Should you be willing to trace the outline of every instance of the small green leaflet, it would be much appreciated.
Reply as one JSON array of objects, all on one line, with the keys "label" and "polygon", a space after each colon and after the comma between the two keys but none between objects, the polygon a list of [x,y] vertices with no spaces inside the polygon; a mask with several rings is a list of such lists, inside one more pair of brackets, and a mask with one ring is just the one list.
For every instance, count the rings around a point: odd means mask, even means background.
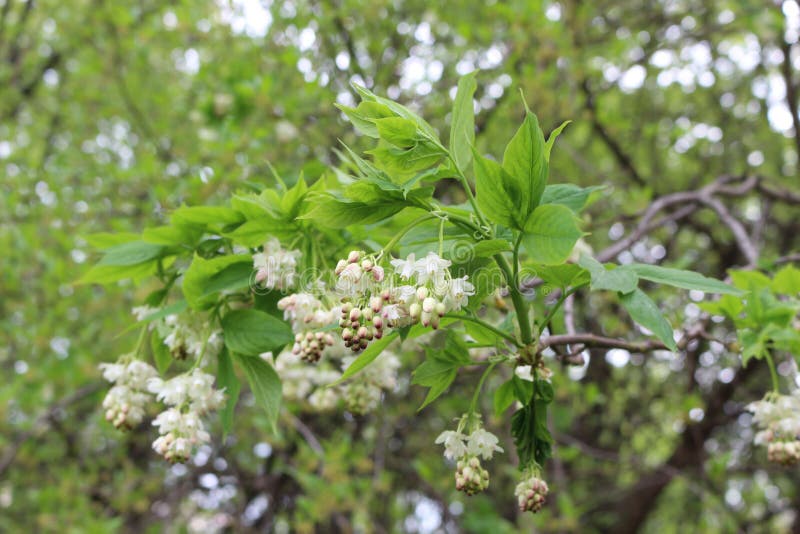
[{"label": "small green leaflet", "polygon": [[130,266],[142,264],[156,259],[162,256],[166,250],[166,246],[140,241],[135,241],[113,246],[106,250],[105,254],[101,260],[96,264],[99,266]]},{"label": "small green leaflet", "polygon": [[673,337],[673,331],[671,326],[656,305],[645,293],[638,289],[626,294],[620,294],[620,301],[626,309],[635,322],[649,330],[671,350],[676,352],[677,346]]},{"label": "small green leaflet", "polygon": [[696,272],[671,268],[667,268],[655,265],[634,263],[619,267],[618,270],[631,271],[641,279],[645,279],[653,282],[691,290],[698,290],[709,293],[740,295],[745,292],[715,279],[706,277]]},{"label": "small green leaflet", "polygon": [[577,226],[577,219],[571,210],[565,206],[554,204],[544,204],[535,209],[525,225],[522,242],[530,258],[535,262],[547,265],[553,265],[563,263],[569,257],[576,242],[583,234]]},{"label": "small green leaflet", "polygon": [[593,258],[585,254],[581,254],[579,260],[578,264],[589,272],[591,276],[591,290],[605,290],[616,291],[622,293],[629,293],[637,288],[638,284],[638,277],[635,272],[618,268],[607,270],[603,265]]},{"label": "small green leaflet", "polygon": [[237,404],[241,388],[241,384],[235,374],[232,361],[227,349],[223,348],[218,355],[217,382],[217,388],[224,389],[226,398],[224,407],[220,411],[220,415],[224,437],[229,434],[233,425],[233,418],[236,404]]},{"label": "small green leaflet", "polygon": [[593,192],[603,190],[606,186],[595,186],[584,188],[571,184],[554,184],[547,185],[542,196],[541,204],[558,204],[566,206],[574,212],[578,213],[584,208],[593,196]]},{"label": "small green leaflet", "polygon": [[477,85],[474,72],[462,77],[459,81],[455,100],[453,106],[450,130],[450,152],[455,163],[462,173],[466,173],[472,160],[472,146],[474,145],[475,133],[473,98]]},{"label": "small green leaflet", "polygon": [[[185,299],[193,309],[202,309],[214,303],[213,293],[225,289],[247,287],[252,269],[252,257],[244,255],[222,256],[207,260],[196,254],[193,259],[183,278],[182,289]],[[239,263],[239,267],[231,267]],[[244,273],[245,268],[249,273]]]},{"label": "small green leaflet", "polygon": [[431,387],[419,410],[421,410],[441,395],[451,384],[454,380],[460,367],[471,363],[466,345],[454,333],[449,329],[444,349],[426,349],[426,359],[413,373],[412,384]]},{"label": "small green leaflet", "polygon": [[519,185],[498,163],[479,154],[474,152],[476,187],[476,199],[478,207],[492,222],[512,228],[523,229],[526,215],[523,211],[521,202],[522,196]]},{"label": "small green leaflet", "polygon": [[513,189],[518,190],[520,194],[519,203],[524,221],[539,204],[547,181],[548,169],[545,140],[536,116],[526,107],[526,115],[523,123],[509,142],[504,152],[502,168],[513,178],[515,186]]},{"label": "small green leaflet", "polygon": [[395,331],[380,339],[371,343],[345,370],[340,378],[329,385],[329,387],[339,384],[353,376],[375,360],[388,345],[395,339],[399,337],[399,332]]},{"label": "small green leaflet", "polygon": [[243,356],[234,352],[234,357],[247,378],[252,392],[257,402],[266,413],[272,432],[277,432],[277,420],[280,413],[282,391],[282,387],[279,377],[271,365],[259,357]]},{"label": "small green leaflet", "polygon": [[162,375],[166,372],[172,363],[173,358],[169,350],[157,332],[153,331],[150,335],[150,339],[151,351],[156,369]]},{"label": "small green leaflet", "polygon": [[537,380],[534,385],[534,393],[527,404],[513,414],[511,424],[511,430],[520,460],[519,468],[523,470],[534,462],[542,465],[551,455],[553,439],[547,426],[547,407],[553,398],[553,390],[550,384],[542,380]]},{"label": "small green leaflet", "polygon": [[264,312],[252,309],[230,311],[221,320],[225,345],[231,352],[246,356],[254,357],[267,352],[277,352],[294,339],[290,326],[285,322]]}]

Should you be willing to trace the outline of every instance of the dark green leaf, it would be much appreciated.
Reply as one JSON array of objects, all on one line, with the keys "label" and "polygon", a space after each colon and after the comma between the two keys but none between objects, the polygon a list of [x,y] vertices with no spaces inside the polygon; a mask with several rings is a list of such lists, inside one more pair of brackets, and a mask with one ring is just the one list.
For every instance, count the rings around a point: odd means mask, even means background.
[{"label": "dark green leaf", "polygon": [[696,290],[712,293],[740,295],[744,292],[718,280],[706,277],[700,274],[695,272],[646,264],[633,263],[618,268],[624,270],[629,270],[635,273],[639,278],[648,280],[656,283],[669,285],[685,289]]},{"label": "dark green leaf", "polygon": [[669,323],[655,304],[645,293],[638,289],[629,293],[620,295],[621,302],[635,322],[651,331],[659,339],[671,350],[676,351],[677,347],[673,337],[673,330]]},{"label": "dark green leaf", "polygon": [[277,432],[277,421],[280,411],[282,392],[281,381],[272,366],[259,357],[243,356],[234,352],[235,358],[245,375],[255,398],[257,402],[266,413],[272,431]]},{"label": "dark green leaf", "polygon": [[221,320],[225,345],[231,352],[246,356],[257,356],[262,353],[271,352],[276,353],[293,340],[293,336],[290,326],[285,322],[269,314],[251,309],[230,311]]}]

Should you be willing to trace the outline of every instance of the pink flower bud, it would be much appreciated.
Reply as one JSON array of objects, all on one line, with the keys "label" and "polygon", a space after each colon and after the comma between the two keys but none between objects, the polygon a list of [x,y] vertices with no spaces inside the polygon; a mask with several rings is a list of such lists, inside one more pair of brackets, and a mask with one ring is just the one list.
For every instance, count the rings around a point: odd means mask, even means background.
[{"label": "pink flower bud", "polygon": [[374,265],[372,261],[368,259],[364,259],[361,263],[361,267],[365,272],[369,272],[373,269]]},{"label": "pink flower bud", "polygon": [[373,279],[377,282],[382,282],[384,279],[385,275],[384,270],[382,267],[378,266],[374,266],[372,269]]},{"label": "pink flower bud", "polygon": [[423,299],[422,308],[424,312],[430,313],[434,311],[435,306],[437,302],[434,298],[430,297]]},{"label": "pink flower bud", "polygon": [[352,264],[358,262],[360,258],[360,253],[357,251],[351,251],[348,256],[347,261],[347,262]]},{"label": "pink flower bud", "polygon": [[423,300],[427,298],[429,294],[428,290],[426,287],[422,286],[417,288],[416,295],[419,300]]},{"label": "pink flower bud", "polygon": [[344,269],[347,265],[347,262],[344,260],[339,260],[336,266],[335,270],[335,274],[338,276]]}]

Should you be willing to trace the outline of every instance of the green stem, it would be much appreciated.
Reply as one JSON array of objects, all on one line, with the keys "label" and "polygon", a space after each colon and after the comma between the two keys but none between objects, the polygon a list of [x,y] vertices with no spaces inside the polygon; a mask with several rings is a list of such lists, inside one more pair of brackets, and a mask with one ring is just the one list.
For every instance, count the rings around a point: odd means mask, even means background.
[{"label": "green stem", "polygon": [[773,386],[773,389],[776,394],[780,394],[780,386],[775,364],[770,352],[766,352],[766,360],[769,368]]},{"label": "green stem", "polygon": [[517,285],[517,280],[514,278],[512,269],[509,265],[507,259],[501,254],[497,254],[493,256],[498,266],[503,272],[507,282],[512,300],[515,309],[520,330],[520,336],[523,345],[528,345],[533,342],[533,338],[529,314],[529,308]]},{"label": "green stem", "polygon": [[474,317],[456,314],[445,314],[445,318],[451,318],[464,321],[468,321],[478,325],[492,332],[519,347],[520,345],[517,339],[513,336],[482,320]]},{"label": "green stem", "polygon": [[563,304],[569,296],[575,293],[579,289],[584,286],[582,285],[580,286],[573,287],[568,291],[562,291],[562,293],[558,300],[548,312],[544,318],[540,325],[542,331],[550,322],[558,310]]},{"label": "green stem", "polygon": [[470,414],[475,413],[475,409],[477,405],[478,398],[481,391],[484,383],[487,377],[497,364],[499,362],[492,362],[484,371],[481,377],[477,387],[473,395],[471,403],[469,412]]},{"label": "green stem", "polygon": [[389,243],[381,249],[379,256],[382,256],[385,252],[389,252],[399,241],[405,234],[418,225],[428,220],[436,218],[438,217],[433,214],[427,214],[414,220],[403,228],[391,239]]},{"label": "green stem", "polygon": [[446,219],[441,217],[439,227],[439,239],[438,254],[441,258],[443,254],[444,236],[444,226]]},{"label": "green stem", "polygon": [[455,160],[450,152],[448,152],[448,157],[452,162],[456,170],[458,177],[472,207],[475,214],[480,222],[481,226],[485,227],[489,226],[479,209],[477,205],[476,199],[472,191],[468,181],[465,175],[459,167]]}]

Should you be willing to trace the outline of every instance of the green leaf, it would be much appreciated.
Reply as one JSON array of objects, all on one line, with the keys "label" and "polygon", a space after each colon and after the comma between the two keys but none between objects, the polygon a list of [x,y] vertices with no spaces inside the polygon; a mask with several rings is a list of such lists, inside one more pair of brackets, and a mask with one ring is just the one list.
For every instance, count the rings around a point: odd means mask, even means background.
[{"label": "green leaf", "polygon": [[526,116],[522,124],[506,147],[503,158],[503,169],[516,180],[516,188],[521,194],[519,204],[522,210],[523,221],[539,204],[547,181],[548,169],[545,140],[537,119],[536,115],[526,109]]},{"label": "green leaf", "polygon": [[432,349],[426,350],[427,359],[413,373],[412,384],[431,387],[425,400],[418,410],[421,410],[441,395],[451,384],[455,378],[460,367],[471,363],[466,345],[453,333],[453,330],[449,330],[444,350]]},{"label": "green leaf", "polygon": [[277,431],[277,421],[280,411],[282,392],[282,387],[279,377],[272,366],[259,357],[243,356],[234,352],[234,357],[247,378],[252,392],[257,402],[265,412],[273,433]]},{"label": "green leaf", "polygon": [[417,144],[416,139],[417,128],[415,123],[407,119],[399,117],[388,117],[374,120],[380,138],[391,144],[401,148],[412,148]]},{"label": "green leaf", "polygon": [[341,377],[329,385],[329,387],[339,384],[355,375],[375,360],[381,353],[394,339],[398,338],[399,334],[396,330],[379,340],[371,342],[366,349],[358,355],[356,359],[345,369]]},{"label": "green leaf", "polygon": [[546,265],[538,264],[533,266],[536,275],[548,284],[562,288],[582,286],[590,282],[590,276],[588,271],[578,265],[569,263],[555,265]]},{"label": "green leaf", "polygon": [[511,228],[522,229],[524,222],[524,215],[520,210],[518,202],[521,197],[521,193],[514,179],[495,161],[485,158],[474,152],[476,187],[476,199],[479,210],[491,221]]},{"label": "green leaf", "polygon": [[[193,309],[202,309],[214,303],[213,292],[230,287],[221,281],[231,282],[228,268],[235,264],[246,264],[252,273],[252,259],[248,256],[242,255],[222,256],[207,260],[196,254],[191,264],[184,275],[182,285],[182,290],[186,300]],[[242,287],[241,277],[235,285]],[[249,273],[244,285],[249,282]],[[240,275],[242,271],[237,271]]]},{"label": "green leaf", "polygon": [[193,226],[171,225],[166,225],[150,228],[145,228],[142,234],[142,239],[147,242],[162,245],[175,247],[185,245],[192,248],[197,244],[202,235],[202,231]]},{"label": "green leaf", "polygon": [[550,159],[550,154],[555,141],[562,132],[572,121],[568,120],[562,123],[559,127],[552,131],[545,144],[545,156],[548,163]]},{"label": "green leaf", "polygon": [[541,204],[559,204],[567,207],[576,213],[580,212],[587,204],[590,198],[594,192],[604,189],[604,186],[595,186],[584,188],[571,184],[554,184],[547,185],[542,195]]},{"label": "green leaf", "polygon": [[619,267],[619,269],[632,271],[641,279],[645,279],[656,283],[669,285],[680,288],[692,290],[698,290],[709,293],[740,295],[744,292],[716,279],[706,277],[698,273],[690,271],[645,264],[635,263]]},{"label": "green leaf", "polygon": [[671,350],[676,352],[677,346],[673,337],[673,331],[671,326],[656,305],[645,293],[637,289],[627,294],[620,294],[620,300],[634,321],[649,330]]},{"label": "green leaf", "polygon": [[363,134],[376,139],[380,137],[376,125],[372,119],[394,117],[393,113],[387,106],[374,102],[363,101],[355,108],[348,107],[340,104],[335,104],[335,106],[345,113],[354,126]]},{"label": "green leaf", "polygon": [[498,253],[511,251],[512,247],[508,240],[504,239],[490,239],[486,240],[478,241],[473,248],[474,257],[481,258],[489,258]]},{"label": "green leaf", "polygon": [[166,247],[157,244],[140,241],[135,241],[113,246],[106,250],[105,254],[101,260],[96,264],[99,266],[131,266],[149,262],[161,257],[166,252]]},{"label": "green leaf", "polygon": [[372,224],[386,219],[399,212],[411,204],[402,200],[394,200],[388,199],[379,203],[370,203],[340,200],[328,194],[316,195],[313,199],[314,208],[299,218],[304,219],[312,219],[331,228],[343,228],[355,224]]},{"label": "green leaf", "polygon": [[578,262],[580,266],[589,271],[591,278],[591,286],[592,290],[605,290],[616,291],[625,294],[633,291],[637,288],[638,282],[638,277],[634,272],[618,268],[609,270],[595,259],[585,254],[581,254]]},{"label": "green leaf", "polygon": [[774,274],[772,285],[772,290],[776,293],[792,296],[797,296],[800,291],[800,270],[791,265],[786,265]]},{"label": "green leaf", "polygon": [[224,407],[220,411],[220,415],[223,432],[223,438],[229,434],[232,428],[235,409],[239,396],[241,388],[241,384],[235,374],[231,357],[229,355],[227,349],[223,348],[219,353],[218,357],[217,380],[217,388],[224,388],[226,399]]},{"label": "green leaf", "polygon": [[493,399],[493,406],[495,415],[499,417],[516,401],[514,389],[513,379],[504,383],[495,391]]},{"label": "green leaf", "polygon": [[292,330],[287,323],[267,313],[251,309],[229,311],[221,320],[225,346],[233,353],[248,356],[257,356],[262,353],[271,352],[276,353],[293,340]]},{"label": "green leaf", "polygon": [[223,236],[231,239],[234,243],[247,247],[256,247],[264,243],[268,237],[273,236],[279,238],[287,238],[296,235],[297,231],[297,224],[280,220],[265,214],[259,218],[248,220],[236,228],[231,231],[222,233]]},{"label": "green leaf", "polygon": [[151,314],[144,317],[141,321],[137,323],[137,326],[143,323],[148,323],[165,317],[174,314],[178,314],[185,310],[188,306],[188,303],[184,300],[179,300]]},{"label": "green leaf", "polygon": [[153,331],[150,336],[150,342],[153,359],[157,371],[162,375],[168,370],[173,361],[173,358],[168,348],[156,331]]},{"label": "green leaf", "polygon": [[562,264],[569,257],[576,242],[583,234],[578,227],[575,215],[565,206],[554,204],[545,204],[536,208],[527,222],[525,226],[522,243],[530,258],[535,262],[547,265]]},{"label": "green leaf", "polygon": [[474,143],[475,133],[473,96],[477,87],[474,72],[462,77],[459,81],[455,100],[453,106],[450,130],[450,152],[455,163],[462,173],[466,173],[472,160],[472,147]]}]

